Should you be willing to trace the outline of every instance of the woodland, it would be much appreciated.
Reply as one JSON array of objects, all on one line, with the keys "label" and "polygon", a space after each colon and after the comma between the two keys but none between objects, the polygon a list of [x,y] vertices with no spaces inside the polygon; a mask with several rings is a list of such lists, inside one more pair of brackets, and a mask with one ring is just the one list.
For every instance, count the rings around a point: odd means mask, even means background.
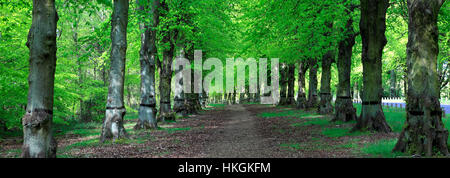
[{"label": "woodland", "polygon": [[[238,157],[279,157],[288,158],[319,157],[323,158],[344,157],[449,157],[450,99],[450,1],[441,0],[162,0],[0,0],[0,157],[13,158],[92,158],[107,157],[120,158],[191,157],[195,158]],[[238,90],[236,81],[232,83],[233,92],[204,91],[200,93],[179,93],[174,79],[180,69],[174,70],[173,61],[178,57],[186,58],[191,64],[187,67],[193,70],[191,80],[199,73],[205,78],[212,70],[199,70],[194,67],[194,51],[201,50],[203,62],[209,58],[217,58],[225,64],[228,58],[256,59],[257,64],[263,59],[279,59],[278,71],[267,68],[268,79],[275,71],[279,77],[279,91],[279,101],[275,104],[261,104],[261,97],[271,95],[263,92],[264,86],[258,83],[256,93],[250,92],[250,85],[255,79],[248,77],[252,67],[243,63],[234,63],[232,75],[245,81],[245,89]],[[210,84],[211,88],[216,87],[215,81]]]}]

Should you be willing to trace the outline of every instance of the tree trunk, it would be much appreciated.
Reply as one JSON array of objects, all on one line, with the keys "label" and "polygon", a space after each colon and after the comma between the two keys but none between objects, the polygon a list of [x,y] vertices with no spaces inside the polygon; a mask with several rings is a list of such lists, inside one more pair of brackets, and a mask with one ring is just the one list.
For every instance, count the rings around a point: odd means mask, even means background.
[{"label": "tree trunk", "polygon": [[[175,114],[172,110],[171,105],[171,92],[172,68],[172,62],[174,57],[175,45],[173,40],[177,39],[177,31],[173,29],[166,29],[167,33],[163,34],[162,43],[167,46],[163,51],[163,60],[160,66],[160,83],[159,87],[160,95],[160,104],[159,115],[158,120],[163,122],[170,121],[175,121]],[[161,2],[161,6],[164,12],[166,17],[169,12],[169,7],[166,1]],[[163,28],[168,28],[167,26]]]},{"label": "tree trunk", "polygon": [[[280,69],[280,88],[281,86],[280,93],[280,100],[279,105],[286,105],[287,103],[287,92],[288,82],[287,78],[288,70],[288,66],[284,63],[282,63]],[[255,96],[256,98],[256,95]]]},{"label": "tree trunk", "polygon": [[[232,93],[232,98],[231,101],[232,99],[232,104],[236,104],[236,92]],[[203,104],[202,103],[202,105],[203,105]]]},{"label": "tree trunk", "polygon": [[296,105],[298,109],[303,109],[307,108],[307,103],[305,89],[306,81],[305,83],[305,78],[306,72],[308,68],[307,61],[306,61],[302,60],[304,61],[299,62],[298,73],[298,86],[297,101]]},{"label": "tree trunk", "polygon": [[294,97],[295,91],[294,87],[295,83],[295,64],[289,64],[288,67],[288,77],[287,75],[288,81],[288,88],[286,104],[289,105],[294,105],[295,103],[295,99]]},{"label": "tree trunk", "polygon": [[[199,110],[201,110],[202,107],[206,107],[208,98],[208,95],[204,90],[201,94],[201,101]],[[235,104],[234,102],[233,104]]]},{"label": "tree trunk", "polygon": [[192,66],[194,65],[194,50],[193,45],[187,52],[187,57],[190,62],[191,66],[191,93],[187,93],[183,94],[186,96],[184,98],[187,105],[187,114],[197,114],[197,111],[194,105],[195,103],[195,96],[194,89],[195,81],[194,83],[195,73],[196,71],[194,70]]},{"label": "tree trunk", "polygon": [[[339,51],[337,64],[338,68],[338,85],[335,104],[335,113],[333,121],[342,121],[346,122],[356,120],[357,116],[356,114],[356,110],[353,106],[351,91],[352,91],[350,81],[351,71],[351,67],[352,49],[355,44],[355,38],[356,36],[353,29],[353,21],[352,16],[347,21],[346,27],[342,31],[346,36],[343,40],[339,42]],[[347,14],[350,15],[350,11],[347,11]]]},{"label": "tree trunk", "polygon": [[308,60],[309,70],[309,84],[308,101],[307,106],[310,108],[317,107],[318,103],[317,88],[318,81],[317,80],[317,60],[313,58],[312,58]]},{"label": "tree trunk", "polygon": [[[72,25],[72,37],[74,44],[74,50],[75,56],[77,63],[78,76],[79,80],[78,81],[78,85],[80,93],[79,104],[79,117],[80,121],[87,122],[91,121],[89,116],[85,109],[86,106],[84,106],[83,101],[83,84],[82,86],[83,80],[83,75],[82,64],[83,66],[79,53],[80,53],[79,49],[78,36],[78,25],[79,23],[78,10],[75,6],[74,13],[75,17],[74,21]],[[86,108],[86,109],[90,109],[88,108]]]},{"label": "tree trunk", "polygon": [[58,17],[55,7],[55,0],[33,0],[32,24],[28,36],[28,40],[26,44],[30,51],[30,65],[28,81],[29,83],[28,100],[26,112],[22,119],[24,138],[21,157],[25,158],[55,158],[56,154],[57,144],[52,132],[53,101],[54,87],[54,79],[56,64],[56,53],[57,49],[56,42],[56,33]]},{"label": "tree trunk", "polygon": [[259,84],[255,85],[257,86],[257,90],[255,94],[254,102],[256,103],[260,103],[261,101],[261,92],[260,94],[261,86]]},{"label": "tree trunk", "polygon": [[164,50],[163,55],[163,59],[161,68],[160,79],[160,116],[159,114],[160,121],[173,121],[175,118],[175,114],[172,112],[170,100],[171,101],[170,95],[171,97],[171,88],[172,70],[172,66],[171,68],[173,58],[174,46],[171,42],[169,49]]},{"label": "tree trunk", "polygon": [[111,49],[111,59],[109,79],[108,95],[105,118],[103,123],[101,136],[99,142],[103,142],[107,139],[111,139],[115,140],[122,137],[127,137],[126,131],[123,125],[123,118],[126,112],[124,104],[124,79],[127,44],[127,30],[128,18],[129,0],[114,0],[114,10],[112,15],[111,32],[111,40],[112,44]]},{"label": "tree trunk", "polygon": [[449,155],[447,144],[448,132],[445,128],[442,121],[442,112],[439,101],[440,87],[437,70],[437,57],[439,52],[438,41],[438,32],[437,21],[439,10],[442,5],[443,1],[437,0],[408,0],[408,12],[409,16],[407,53],[408,75],[407,112],[407,118],[406,125],[399,137],[398,141],[393,150],[413,154],[430,156],[435,155],[439,152],[443,155]]},{"label": "tree trunk", "polygon": [[395,70],[391,70],[389,71],[390,77],[390,97],[397,97],[396,90],[396,83],[397,85],[396,79],[396,75]]},{"label": "tree trunk", "polygon": [[[177,116],[186,117],[188,113],[187,110],[187,106],[188,107],[185,103],[185,97],[184,99],[185,94],[183,88],[183,74],[182,72],[184,68],[183,64],[177,64],[175,65],[179,65],[176,71],[175,70],[175,75],[180,75],[182,76],[178,78],[176,77],[174,82],[178,82],[178,86],[176,83],[174,90],[174,104],[173,109]],[[184,46],[183,42],[179,42],[177,45],[177,58],[185,58]],[[183,40],[178,40],[181,41]],[[186,66],[187,68],[187,63]]]},{"label": "tree trunk", "polygon": [[[155,61],[160,59],[157,58],[156,37],[156,30],[152,30],[152,27],[158,26],[159,20],[159,14],[158,10],[159,6],[159,0],[156,0],[152,2],[150,13],[149,16],[153,17],[151,26],[145,23],[145,18],[142,18],[142,21],[140,25],[140,30],[144,32],[141,35],[140,63],[141,67],[141,94],[140,99],[141,101],[139,109],[139,118],[137,123],[134,128],[137,129],[144,129],[157,128],[156,111],[155,84]],[[146,5],[140,5],[139,9],[144,15],[148,11],[148,7],[149,1],[147,0],[145,2]]]},{"label": "tree trunk", "polygon": [[322,61],[322,75],[321,80],[320,97],[320,101],[318,109],[318,113],[323,114],[329,114],[333,112],[333,108],[331,103],[332,99],[331,86],[330,88],[331,74],[331,65],[334,61],[334,56],[335,56],[333,51],[329,51],[323,56]]},{"label": "tree trunk", "polygon": [[353,98],[358,99],[360,99],[359,91],[358,87],[359,89],[358,84],[358,82],[355,82],[353,88],[352,92],[353,90]]},{"label": "tree trunk", "polygon": [[389,5],[389,0],[361,0],[361,13],[360,28],[362,40],[362,52],[363,74],[362,106],[361,117],[357,119],[357,123],[353,130],[373,130],[381,132],[390,132],[391,130],[385,119],[381,104],[381,98],[383,93],[382,84],[382,57],[383,49],[387,42],[385,34],[386,26],[386,11]]},{"label": "tree trunk", "polygon": [[[408,89],[407,90],[408,83],[407,85],[408,79],[407,74],[405,74],[403,80],[404,85],[403,88],[404,86],[403,90],[404,94],[402,95],[406,98],[407,93]],[[408,73],[407,70],[406,73]]]}]

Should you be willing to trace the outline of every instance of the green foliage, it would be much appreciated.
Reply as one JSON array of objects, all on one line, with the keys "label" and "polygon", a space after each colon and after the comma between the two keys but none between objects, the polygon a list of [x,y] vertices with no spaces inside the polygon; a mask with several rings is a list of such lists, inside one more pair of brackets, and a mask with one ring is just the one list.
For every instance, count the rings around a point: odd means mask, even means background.
[{"label": "green foliage", "polygon": [[[280,62],[296,63],[302,60],[313,59],[319,60],[329,50],[337,50],[337,43],[347,35],[341,32],[349,17],[354,18],[353,27],[357,33],[360,13],[358,8],[347,15],[348,7],[359,5],[359,0],[306,0],[302,1],[294,0],[279,1],[269,0],[200,0],[160,0],[168,7],[161,9],[160,25],[156,28],[158,40],[157,45],[159,60],[162,60],[162,52],[171,44],[184,44],[186,52],[190,53],[194,48],[203,50],[203,60],[213,56],[223,61],[229,57],[256,58],[262,57],[273,58],[280,58]],[[113,0],[79,1],[56,0],[56,8],[59,14],[57,44],[57,65],[55,74],[53,119],[56,136],[71,134],[85,137],[99,135],[101,127],[100,123],[104,117],[108,89],[111,24]],[[27,101],[29,62],[29,49],[25,46],[29,29],[31,25],[32,1],[18,0],[0,1],[0,136],[21,136],[21,119],[25,112]],[[406,45],[408,41],[408,15],[405,0],[392,0],[387,13],[387,43],[383,55],[383,96],[389,95],[390,79],[389,71],[394,70],[397,76],[396,91],[404,97],[404,83],[406,72]],[[139,5],[134,1],[130,1],[129,21],[128,25],[124,99],[127,112],[125,120],[133,120],[138,117],[137,111],[140,101],[140,70],[139,57],[141,34],[140,23],[149,24],[152,18],[142,12],[136,11]],[[282,117],[302,122],[292,123],[292,127],[317,126],[323,128],[321,133],[327,137],[360,136],[370,132],[349,132],[349,128],[327,128],[331,125],[341,125],[345,123],[330,123],[329,118],[309,112],[287,108],[281,111],[261,113],[259,117],[268,118]],[[449,48],[450,26],[450,2],[446,1],[442,7],[438,17],[439,41],[438,69],[442,82],[441,96],[450,97],[450,86],[444,83],[449,80],[450,62]],[[362,88],[361,37],[357,35],[352,58],[351,84]],[[406,114],[403,110],[383,107],[387,122],[395,133],[399,133],[405,125]],[[360,151],[375,156],[392,157],[397,155],[390,152],[396,140],[383,140],[365,147]],[[93,139],[69,145],[68,148],[97,145],[97,141]],[[337,75],[337,67],[333,63],[331,84],[333,93],[336,93]],[[188,128],[160,128],[170,133],[192,129]],[[450,129],[450,112],[443,120],[445,127]],[[281,147],[300,149],[303,145],[295,144],[285,144]],[[225,104],[209,104],[215,108],[223,108]],[[354,143],[346,143],[345,148],[354,147]],[[156,71],[156,86],[159,82],[159,73]],[[356,104],[357,112],[361,112],[361,105]],[[125,125],[129,131],[133,123]],[[326,27],[327,22],[334,25],[330,28]],[[139,1],[145,5],[152,1]],[[118,142],[131,143],[127,139]],[[159,99],[158,91],[155,98]]]}]

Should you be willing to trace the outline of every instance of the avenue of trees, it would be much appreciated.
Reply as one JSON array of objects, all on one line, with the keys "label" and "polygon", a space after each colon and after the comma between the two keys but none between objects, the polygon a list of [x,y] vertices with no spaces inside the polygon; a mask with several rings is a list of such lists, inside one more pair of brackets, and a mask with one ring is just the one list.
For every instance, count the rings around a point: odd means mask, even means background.
[{"label": "avenue of trees", "polygon": [[[291,105],[299,109],[315,109],[318,113],[331,116],[332,121],[357,121],[352,131],[370,131],[387,133],[392,131],[385,118],[381,101],[383,97],[403,97],[406,103],[406,122],[393,151],[428,156],[449,155],[447,139],[449,135],[442,122],[443,113],[439,101],[450,97],[449,74],[450,3],[444,0],[290,0],[283,1],[261,0],[92,0],[12,0],[0,1],[0,131],[7,132],[14,130],[23,130],[22,157],[56,157],[57,142],[54,138],[53,124],[69,124],[75,122],[103,122],[100,143],[129,137],[123,125],[126,113],[138,113],[138,121],[133,129],[157,129],[160,122],[170,122],[187,115],[197,113],[208,103],[220,102],[230,104],[260,102],[260,97],[268,94],[260,92],[264,86],[257,85],[257,93],[251,93],[249,87],[252,80],[245,75],[245,89],[231,93],[206,92],[200,93],[185,93],[175,87],[175,76],[181,69],[174,70],[172,63],[176,57],[184,57],[189,60],[193,69],[195,50],[202,50],[202,61],[214,56],[225,63],[227,58],[280,58],[279,72],[280,100],[278,105]],[[352,101],[357,98],[362,100],[362,112],[358,116]],[[200,74],[204,77],[210,70],[193,70],[191,80]],[[236,65],[233,74],[236,79],[239,72]],[[249,65],[243,72],[247,74],[252,70]],[[273,75],[269,67],[268,75]]]}]

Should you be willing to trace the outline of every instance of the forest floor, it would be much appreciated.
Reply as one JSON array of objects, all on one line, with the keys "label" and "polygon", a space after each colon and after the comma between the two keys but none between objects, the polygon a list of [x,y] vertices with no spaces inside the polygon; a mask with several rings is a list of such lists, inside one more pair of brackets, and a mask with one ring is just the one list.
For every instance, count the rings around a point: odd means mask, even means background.
[{"label": "forest floor", "polygon": [[[314,110],[299,110],[292,107],[284,107],[268,105],[246,104],[232,105],[212,104],[196,115],[191,115],[186,118],[180,118],[175,122],[160,124],[158,130],[136,131],[132,129],[137,120],[137,114],[126,115],[125,127],[130,135],[130,139],[120,139],[114,143],[108,142],[102,144],[98,142],[102,123],[81,123],[70,128],[56,127],[56,138],[58,142],[58,149],[57,158],[98,158],[102,157],[125,158],[172,158],[176,157],[183,158],[214,158],[218,157],[237,158],[305,158],[364,157],[395,157],[403,155],[391,152],[404,123],[405,112],[395,108],[384,108],[387,121],[395,132],[386,134],[367,132],[349,132],[355,122],[330,122],[330,115],[318,115]],[[0,140],[0,157],[7,157],[12,158],[20,156],[22,137],[8,137]],[[448,115],[444,120],[445,125],[450,126],[450,119]],[[355,105],[360,112],[360,105],[356,105]]]}]

